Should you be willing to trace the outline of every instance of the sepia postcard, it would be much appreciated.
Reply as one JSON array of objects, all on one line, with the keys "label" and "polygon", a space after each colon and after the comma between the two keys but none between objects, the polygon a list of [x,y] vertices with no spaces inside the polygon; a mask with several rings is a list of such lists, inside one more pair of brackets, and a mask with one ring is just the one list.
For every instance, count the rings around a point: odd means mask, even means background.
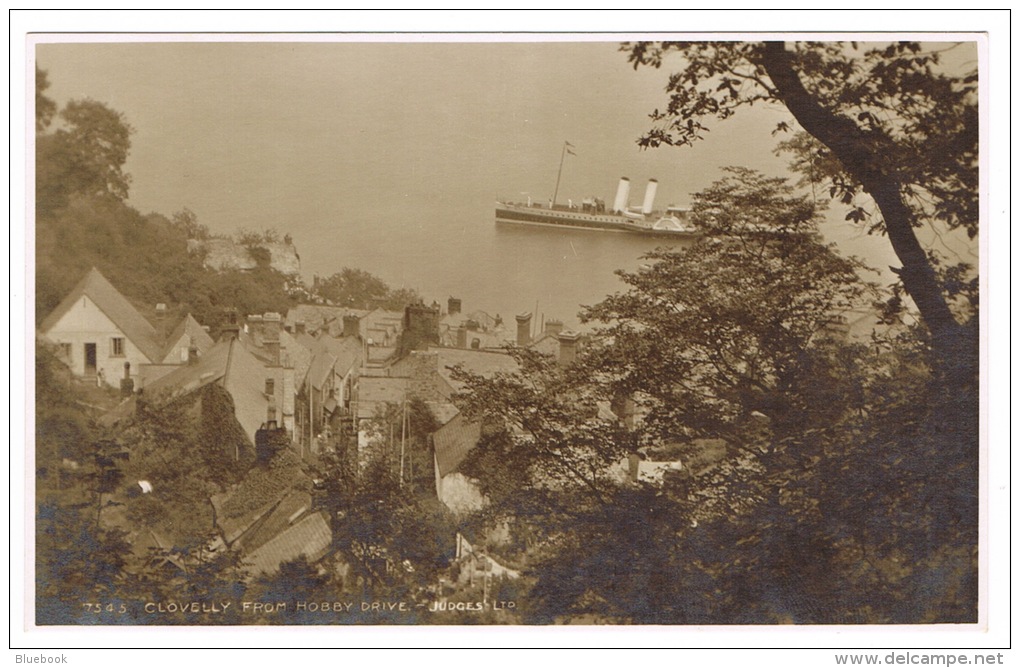
[{"label": "sepia postcard", "polygon": [[536,641],[544,645],[624,642],[594,629],[645,629],[652,645],[718,646],[732,629],[773,634],[772,645],[838,647],[858,632],[949,630],[949,646],[983,647],[990,627],[989,541],[1006,526],[990,524],[987,423],[988,38],[983,32],[686,33],[678,12],[660,32],[114,32],[39,31],[26,34],[27,352],[31,358],[26,440],[24,642],[49,646],[52,631],[264,629],[263,642],[287,642],[280,629],[357,627],[364,645],[385,644],[384,627],[405,627],[404,643],[450,642],[450,627],[560,631]]}]

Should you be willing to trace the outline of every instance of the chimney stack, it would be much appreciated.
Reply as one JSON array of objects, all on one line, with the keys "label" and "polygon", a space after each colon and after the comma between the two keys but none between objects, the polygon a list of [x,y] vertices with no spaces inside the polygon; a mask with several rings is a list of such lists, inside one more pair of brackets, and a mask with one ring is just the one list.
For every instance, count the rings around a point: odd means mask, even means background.
[{"label": "chimney stack", "polygon": [[461,313],[462,304],[462,300],[458,298],[448,297],[448,315],[453,315]]},{"label": "chimney stack", "polygon": [[280,314],[275,312],[268,312],[262,315],[263,329],[263,344],[272,358],[274,364],[279,365],[281,348],[280,335],[282,327],[282,318]]},{"label": "chimney stack", "polygon": [[559,364],[565,367],[571,365],[574,361],[576,357],[576,346],[579,334],[572,331],[564,331],[557,336],[560,344],[559,355]]},{"label": "chimney stack", "polygon": [[518,346],[528,346],[531,342],[531,324],[532,314],[527,312],[516,316],[517,324],[517,337],[516,342]]},{"label": "chimney stack", "polygon": [[564,325],[562,321],[558,320],[548,320],[545,324],[545,332],[555,336],[560,334],[563,330]]},{"label": "chimney stack", "polygon": [[656,195],[658,183],[656,179],[650,179],[647,185],[646,192],[642,209],[642,213],[646,215],[652,213],[654,201]]},{"label": "chimney stack", "polygon": [[360,319],[358,316],[350,314],[345,314],[343,317],[343,337],[356,337],[360,335]]},{"label": "chimney stack", "polygon": [[295,332],[297,334],[304,334],[306,331],[306,325],[304,321],[299,321],[294,322]]},{"label": "chimney stack", "polygon": [[220,340],[227,340],[239,338],[239,335],[241,327],[238,314],[235,310],[231,309],[226,312],[226,323],[221,329]]},{"label": "chimney stack", "polygon": [[188,349],[188,365],[194,365],[198,363],[198,349],[196,345],[191,345]]},{"label": "chimney stack", "polygon": [[129,361],[124,361],[124,376],[120,383],[121,395],[126,397],[131,395],[134,390],[134,381],[130,376],[130,369],[131,365]]},{"label": "chimney stack", "polygon": [[622,212],[626,210],[629,200],[630,182],[627,177],[621,177],[615,199],[613,208],[614,212]]}]

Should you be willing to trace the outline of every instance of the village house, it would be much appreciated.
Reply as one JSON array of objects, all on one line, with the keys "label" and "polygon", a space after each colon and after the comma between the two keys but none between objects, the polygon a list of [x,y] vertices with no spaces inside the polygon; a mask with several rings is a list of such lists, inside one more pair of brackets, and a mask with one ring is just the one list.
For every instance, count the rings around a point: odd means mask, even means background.
[{"label": "village house", "polygon": [[340,422],[352,417],[352,398],[364,357],[364,346],[361,337],[356,335],[337,338],[324,333],[309,343],[311,356],[307,372],[300,385],[298,397],[298,428],[303,439],[307,435],[312,454],[318,454],[318,443],[314,438],[332,425],[339,428]]},{"label": "village house", "polygon": [[[59,346],[60,355],[77,377],[96,381],[112,387],[123,387],[129,390],[137,388],[143,366],[172,367],[187,363],[188,354],[202,354],[213,345],[213,340],[189,314],[184,315],[172,328],[164,321],[158,329],[138,311],[96,268],[92,268],[78,283],[58,306],[39,325],[41,336]],[[166,314],[165,305],[157,305],[156,314]]]},{"label": "village house", "polygon": [[332,543],[332,534],[327,513],[317,507],[311,491],[312,483],[303,471],[296,455],[290,452],[279,453],[273,465],[253,467],[235,489],[211,497],[221,538],[219,545],[238,552],[251,576],[274,573],[282,563],[303,557],[312,562],[319,560],[327,553]]},{"label": "village house", "polygon": [[514,341],[512,333],[507,330],[500,315],[492,316],[485,311],[477,310],[470,313],[461,313],[462,301],[451,296],[448,300],[447,313],[439,320],[439,345],[446,347],[481,349],[492,349],[501,348]]},{"label": "village house", "polygon": [[204,355],[156,380],[143,389],[141,395],[146,402],[164,404],[190,396],[200,397],[199,390],[211,384],[220,385],[232,398],[235,419],[242,429],[247,440],[254,448],[256,432],[269,420],[279,420],[279,404],[275,392],[267,392],[269,388],[267,381],[273,378],[263,363],[250,352],[239,339],[231,337],[220,341]]}]

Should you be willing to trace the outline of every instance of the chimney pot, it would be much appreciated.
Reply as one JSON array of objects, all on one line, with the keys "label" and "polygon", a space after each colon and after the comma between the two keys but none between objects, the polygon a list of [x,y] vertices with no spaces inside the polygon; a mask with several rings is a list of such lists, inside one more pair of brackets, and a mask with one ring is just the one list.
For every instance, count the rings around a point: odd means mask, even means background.
[{"label": "chimney pot", "polygon": [[517,346],[528,346],[531,342],[531,326],[532,314],[527,312],[516,316],[517,324]]},{"label": "chimney pot", "polygon": [[360,320],[357,315],[348,314],[343,316],[343,335],[346,337],[356,337],[360,335]]},{"label": "chimney pot", "polygon": [[579,334],[572,331],[564,331],[557,336],[560,344],[559,357],[559,364],[562,366],[568,366],[573,363],[576,357],[576,346]]}]

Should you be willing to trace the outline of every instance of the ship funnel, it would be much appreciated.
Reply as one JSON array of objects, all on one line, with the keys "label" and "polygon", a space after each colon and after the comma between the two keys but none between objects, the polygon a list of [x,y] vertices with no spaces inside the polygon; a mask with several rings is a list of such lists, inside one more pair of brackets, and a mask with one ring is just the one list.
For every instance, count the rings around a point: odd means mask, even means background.
[{"label": "ship funnel", "polygon": [[629,200],[630,182],[627,177],[621,177],[614,202],[613,210],[616,212],[623,212],[626,210]]},{"label": "ship funnel", "polygon": [[650,179],[647,185],[644,201],[642,209],[642,213],[646,215],[650,214],[653,210],[653,205],[657,190],[658,183],[656,179]]}]

